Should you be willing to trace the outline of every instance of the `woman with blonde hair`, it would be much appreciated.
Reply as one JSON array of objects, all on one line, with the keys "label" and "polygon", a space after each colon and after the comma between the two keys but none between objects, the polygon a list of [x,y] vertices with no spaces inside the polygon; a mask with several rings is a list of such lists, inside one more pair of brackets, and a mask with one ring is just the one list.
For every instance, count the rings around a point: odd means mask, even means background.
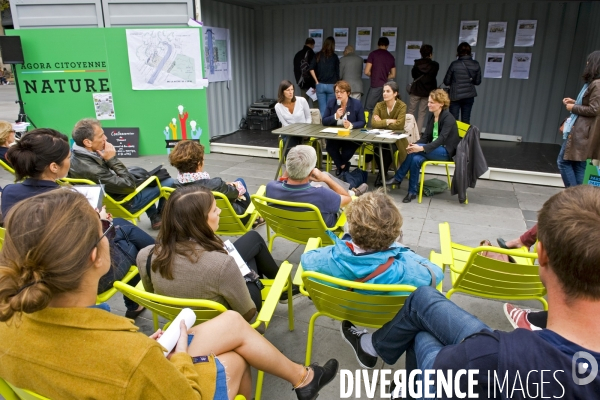
[{"label": "woman with blonde hair", "polygon": [[15,143],[15,132],[13,127],[11,123],[4,121],[0,120],[0,158],[3,162],[7,162],[5,155],[11,145]]},{"label": "woman with blonde hair", "polygon": [[426,161],[450,161],[456,153],[456,149],[461,139],[459,135],[456,120],[453,115],[449,112],[450,99],[445,91],[441,89],[436,89],[430,93],[428,101],[428,108],[431,113],[424,132],[420,139],[415,143],[409,145],[406,150],[408,154],[406,158],[397,171],[394,177],[385,182],[389,185],[395,184],[399,185],[410,170],[409,186],[407,195],[402,201],[407,204],[417,197],[417,187],[421,165]]}]

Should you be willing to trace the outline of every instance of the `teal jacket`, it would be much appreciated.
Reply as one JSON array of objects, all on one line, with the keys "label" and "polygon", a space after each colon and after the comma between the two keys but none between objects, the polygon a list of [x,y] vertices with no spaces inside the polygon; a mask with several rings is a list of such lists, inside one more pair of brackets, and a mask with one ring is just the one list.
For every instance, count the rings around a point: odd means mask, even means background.
[{"label": "teal jacket", "polygon": [[[312,250],[303,254],[301,258],[301,263],[304,270],[318,272],[338,278],[353,281],[367,276],[380,265],[386,263],[391,256],[395,259],[392,265],[385,272],[366,282],[377,284],[403,284],[417,287],[422,286],[427,286],[431,284],[431,274],[425,265],[429,266],[436,276],[436,284],[442,281],[444,276],[442,269],[414,252],[408,248],[396,243],[386,250],[377,252],[356,254],[347,246],[346,242],[338,238],[328,230],[327,233],[335,243],[334,245]],[[361,293],[373,294],[374,292],[356,290]],[[388,292],[397,295],[401,292]]]}]

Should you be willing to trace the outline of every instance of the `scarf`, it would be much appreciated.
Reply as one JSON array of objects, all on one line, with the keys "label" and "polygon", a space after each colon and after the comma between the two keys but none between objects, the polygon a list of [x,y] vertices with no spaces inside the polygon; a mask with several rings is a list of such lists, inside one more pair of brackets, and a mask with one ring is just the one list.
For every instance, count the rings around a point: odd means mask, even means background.
[{"label": "scarf", "polygon": [[178,173],[177,180],[182,184],[193,182],[200,180],[206,179],[210,179],[210,175],[206,172],[196,172],[194,173]]},{"label": "scarf", "polygon": [[[571,111],[571,115],[569,117],[565,122],[563,129],[563,139],[567,139],[569,134],[573,127],[576,120],[577,120],[578,116],[579,115],[575,114]],[[576,100],[575,104],[577,105],[581,105],[583,97],[589,85],[588,83],[585,83],[582,88]]]}]

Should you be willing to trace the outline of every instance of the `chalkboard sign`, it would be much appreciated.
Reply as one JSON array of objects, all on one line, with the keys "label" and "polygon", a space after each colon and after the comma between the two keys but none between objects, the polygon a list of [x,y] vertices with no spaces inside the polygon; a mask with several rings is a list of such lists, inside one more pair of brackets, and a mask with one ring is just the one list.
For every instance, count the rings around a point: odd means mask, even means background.
[{"label": "chalkboard sign", "polygon": [[117,154],[116,153],[117,158],[137,158],[139,155],[139,128],[101,128],[103,129],[109,143],[113,144],[116,150]]}]

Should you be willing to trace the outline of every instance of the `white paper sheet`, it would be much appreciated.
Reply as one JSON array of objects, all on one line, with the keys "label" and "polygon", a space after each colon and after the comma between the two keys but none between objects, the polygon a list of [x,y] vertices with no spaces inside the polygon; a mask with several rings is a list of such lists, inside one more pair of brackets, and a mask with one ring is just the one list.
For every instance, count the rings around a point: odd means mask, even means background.
[{"label": "white paper sheet", "polygon": [[397,27],[382,27],[381,29],[381,33],[380,37],[387,37],[389,41],[389,46],[387,50],[390,52],[392,52],[396,51],[397,37]]},{"label": "white paper sheet", "polygon": [[503,66],[504,65],[505,53],[486,53],[485,65],[484,78],[502,78]]},{"label": "white paper sheet", "polygon": [[230,50],[230,42],[229,29],[212,27],[203,27],[204,37],[205,71],[208,82],[215,82],[228,81],[232,80],[232,76]]},{"label": "white paper sheet", "polygon": [[414,65],[414,61],[421,58],[420,49],[422,45],[423,41],[406,41],[405,48],[404,65]]},{"label": "white paper sheet", "polygon": [[251,272],[249,268],[237,250],[230,241],[231,240],[226,240],[224,243],[224,247],[230,256],[232,256],[236,262],[239,268],[242,275],[243,276],[245,276]]},{"label": "white paper sheet", "polygon": [[342,52],[343,52],[348,43],[349,28],[333,28],[333,36],[335,40],[335,51]]},{"label": "white paper sheet", "polygon": [[[338,133],[339,128],[326,128],[322,130],[319,132],[326,133]],[[344,129],[343,127],[342,129]]]},{"label": "white paper sheet", "polygon": [[92,208],[96,209],[101,210],[104,196],[102,185],[73,185],[72,188],[85,196]]},{"label": "white paper sheet", "polygon": [[537,20],[518,20],[516,33],[514,47],[530,47],[534,45],[537,25]]},{"label": "white paper sheet", "polygon": [[532,53],[513,53],[511,67],[510,78],[515,79],[529,79],[529,75],[530,71]]},{"label": "white paper sheet", "polygon": [[321,50],[322,49],[323,41],[323,29],[309,29],[308,32],[308,36],[314,39],[315,41],[314,51],[315,53]]},{"label": "white paper sheet", "polygon": [[372,31],[372,27],[356,27],[356,42],[355,51],[367,51],[371,50]]},{"label": "white paper sheet", "polygon": [[313,101],[317,101],[317,97],[315,89],[311,87],[306,92],[306,93]]},{"label": "white paper sheet", "polygon": [[486,48],[504,48],[505,44],[507,27],[507,22],[489,22],[488,25],[486,43]]},{"label": "white paper sheet", "polygon": [[473,21],[461,21],[460,25],[459,40],[459,44],[463,42],[469,43],[469,45],[474,46],[477,44],[478,31],[479,25],[479,20]]},{"label": "white paper sheet", "polygon": [[94,107],[96,115],[96,119],[101,120],[115,120],[115,114],[112,93],[94,93],[93,96]]}]

